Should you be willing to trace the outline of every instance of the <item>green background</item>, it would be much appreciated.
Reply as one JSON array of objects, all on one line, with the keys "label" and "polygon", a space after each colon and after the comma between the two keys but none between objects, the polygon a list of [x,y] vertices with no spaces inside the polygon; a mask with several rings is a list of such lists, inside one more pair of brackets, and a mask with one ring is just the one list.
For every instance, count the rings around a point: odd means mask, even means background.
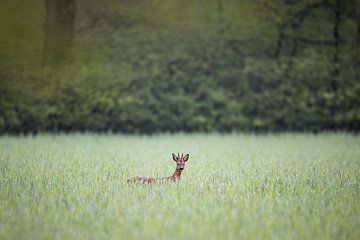
[{"label": "green background", "polygon": [[51,65],[44,61],[44,42],[46,19],[45,1],[26,0],[4,1],[0,10],[0,106],[0,133],[18,133],[52,131],[108,131],[134,133],[213,131],[302,131],[343,130],[358,131],[360,124],[360,17],[359,2],[355,0],[302,1],[280,0],[258,1],[240,0],[188,0],[176,1],[154,0],[121,1],[109,0],[75,0],[75,17],[71,50],[71,57],[61,64]]}]

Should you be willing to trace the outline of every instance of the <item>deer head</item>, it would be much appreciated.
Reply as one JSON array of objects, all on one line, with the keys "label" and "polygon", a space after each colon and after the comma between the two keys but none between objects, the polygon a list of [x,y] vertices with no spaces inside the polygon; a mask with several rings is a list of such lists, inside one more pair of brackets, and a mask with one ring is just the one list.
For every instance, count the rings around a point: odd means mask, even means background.
[{"label": "deer head", "polygon": [[186,154],[185,157],[182,153],[181,156],[180,156],[179,152],[177,156],[173,153],[172,152],[172,157],[175,162],[176,162],[177,166],[176,165],[176,170],[181,172],[185,167],[185,163],[188,159],[189,158],[189,154]]}]

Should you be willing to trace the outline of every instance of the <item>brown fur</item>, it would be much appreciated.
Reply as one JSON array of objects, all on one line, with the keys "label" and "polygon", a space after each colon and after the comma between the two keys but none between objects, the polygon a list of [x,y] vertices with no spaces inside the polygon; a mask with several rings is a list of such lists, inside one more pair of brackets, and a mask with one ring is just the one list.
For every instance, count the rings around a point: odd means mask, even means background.
[{"label": "brown fur", "polygon": [[189,154],[186,154],[185,157],[182,153],[181,155],[178,153],[177,157],[174,153],[172,155],[173,159],[176,163],[176,167],[175,171],[172,176],[159,178],[147,177],[133,177],[127,180],[127,181],[129,184],[134,183],[141,183],[146,184],[144,183],[164,182],[175,182],[179,180],[180,180],[181,174],[184,169],[185,165],[185,163],[188,159],[189,158]]}]

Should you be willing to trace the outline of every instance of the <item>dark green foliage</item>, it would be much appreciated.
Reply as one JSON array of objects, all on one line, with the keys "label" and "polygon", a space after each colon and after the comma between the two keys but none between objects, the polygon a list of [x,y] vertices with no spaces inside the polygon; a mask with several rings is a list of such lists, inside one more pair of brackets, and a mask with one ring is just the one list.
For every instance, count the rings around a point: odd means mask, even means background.
[{"label": "dark green foliage", "polygon": [[[0,133],[12,133],[50,131],[110,131],[132,133],[141,133],[189,131],[301,131],[346,130],[358,131],[360,127],[360,110],[359,49],[356,41],[357,21],[352,6],[356,2],[348,1],[340,6],[340,24],[335,24],[336,1],[300,1],[296,4],[291,1],[259,1],[248,4],[250,9],[256,9],[258,22],[249,30],[238,29],[237,17],[220,18],[223,22],[207,25],[200,21],[193,20],[195,31],[164,27],[159,19],[144,15],[144,19],[131,14],[127,17],[116,11],[96,12],[96,0],[88,3],[88,12],[79,10],[77,37],[73,63],[55,70],[32,67],[28,70],[21,70],[4,61],[0,70]],[[226,11],[226,0],[223,7]]]}]

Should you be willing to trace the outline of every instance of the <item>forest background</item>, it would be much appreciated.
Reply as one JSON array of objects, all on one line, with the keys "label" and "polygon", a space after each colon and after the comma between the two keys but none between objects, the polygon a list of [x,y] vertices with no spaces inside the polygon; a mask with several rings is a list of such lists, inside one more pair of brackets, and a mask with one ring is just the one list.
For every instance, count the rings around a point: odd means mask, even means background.
[{"label": "forest background", "polygon": [[4,0],[0,12],[0,133],[59,132],[81,131],[139,133],[172,132],[292,131],[355,130],[360,130],[360,4],[358,0],[185,0],[177,1],[147,0]]}]

